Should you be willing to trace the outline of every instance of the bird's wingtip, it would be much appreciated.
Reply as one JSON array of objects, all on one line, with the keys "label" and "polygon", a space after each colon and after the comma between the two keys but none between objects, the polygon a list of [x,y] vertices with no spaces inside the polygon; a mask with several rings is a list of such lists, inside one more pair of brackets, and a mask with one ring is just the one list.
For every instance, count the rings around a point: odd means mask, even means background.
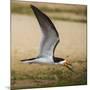
[{"label": "bird's wingtip", "polygon": [[30,7],[33,9],[37,8],[35,6],[31,4]]},{"label": "bird's wingtip", "polygon": [[32,8],[33,6],[31,3],[30,7]]}]

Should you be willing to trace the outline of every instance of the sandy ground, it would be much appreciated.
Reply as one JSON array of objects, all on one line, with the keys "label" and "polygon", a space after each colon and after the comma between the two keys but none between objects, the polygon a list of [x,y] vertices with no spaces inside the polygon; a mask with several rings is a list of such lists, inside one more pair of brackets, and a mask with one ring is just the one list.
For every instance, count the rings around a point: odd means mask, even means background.
[{"label": "sandy ground", "polygon": [[[35,17],[31,16],[20,15],[16,14],[12,14],[11,19],[11,50],[12,48],[11,59],[12,57],[11,62],[12,70],[17,71],[21,71],[19,72],[25,71],[27,73],[29,69],[30,71],[32,67],[33,68],[32,71],[35,69],[36,70],[38,70],[41,66],[37,65],[36,66],[38,66],[38,68],[36,68],[35,65],[26,65],[20,63],[21,58],[22,59],[31,58],[37,56],[39,52],[39,44],[41,36],[40,28],[38,23]],[[65,57],[69,56],[68,59],[74,63],[74,62],[78,61],[82,61],[86,62],[86,23],[74,22],[63,21],[57,20],[52,20],[55,25],[57,30],[59,34],[60,40],[60,42],[57,47],[55,52],[55,56],[63,58],[67,58]],[[86,65],[83,66],[82,64],[80,67],[80,64],[74,64],[79,67],[78,70],[82,70],[84,66],[86,69]],[[45,68],[47,67],[42,66],[44,69]]]}]

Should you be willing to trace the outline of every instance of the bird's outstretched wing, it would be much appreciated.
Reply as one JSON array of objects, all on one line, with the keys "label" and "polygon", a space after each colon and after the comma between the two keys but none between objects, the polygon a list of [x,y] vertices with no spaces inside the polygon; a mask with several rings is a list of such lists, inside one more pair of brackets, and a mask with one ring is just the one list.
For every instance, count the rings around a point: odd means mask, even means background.
[{"label": "bird's outstretched wing", "polygon": [[35,6],[31,5],[31,7],[40,25],[42,33],[43,33],[43,38],[41,42],[40,51],[40,55],[38,56],[53,56],[54,52],[56,46],[59,41],[59,36],[57,31],[56,30],[55,26],[54,25],[47,15],[46,15],[37,8]]}]

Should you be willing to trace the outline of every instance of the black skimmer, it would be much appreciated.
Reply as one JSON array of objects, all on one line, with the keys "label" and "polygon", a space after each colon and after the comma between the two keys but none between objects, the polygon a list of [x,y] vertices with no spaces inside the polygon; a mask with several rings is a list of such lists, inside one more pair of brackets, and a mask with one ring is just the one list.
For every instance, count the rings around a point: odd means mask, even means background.
[{"label": "black skimmer", "polygon": [[36,7],[32,5],[31,6],[31,7],[38,21],[41,28],[41,29],[43,35],[41,44],[40,48],[40,52],[38,56],[35,58],[28,59],[22,60],[21,59],[22,63],[26,63],[30,64],[35,63],[44,64],[42,63],[51,64],[59,64],[66,65],[67,66],[72,64],[68,63],[68,60],[61,58],[55,57],[54,54],[55,49],[60,40],[59,37],[59,35],[54,25],[50,19],[49,17]]}]

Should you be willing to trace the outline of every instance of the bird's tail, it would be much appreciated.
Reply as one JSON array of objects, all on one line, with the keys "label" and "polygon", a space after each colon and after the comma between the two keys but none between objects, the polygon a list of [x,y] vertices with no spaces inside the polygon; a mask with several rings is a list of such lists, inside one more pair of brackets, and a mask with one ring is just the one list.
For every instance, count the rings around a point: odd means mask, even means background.
[{"label": "bird's tail", "polygon": [[19,60],[23,63],[30,64],[35,63],[35,62],[37,58],[32,58],[30,59]]}]

